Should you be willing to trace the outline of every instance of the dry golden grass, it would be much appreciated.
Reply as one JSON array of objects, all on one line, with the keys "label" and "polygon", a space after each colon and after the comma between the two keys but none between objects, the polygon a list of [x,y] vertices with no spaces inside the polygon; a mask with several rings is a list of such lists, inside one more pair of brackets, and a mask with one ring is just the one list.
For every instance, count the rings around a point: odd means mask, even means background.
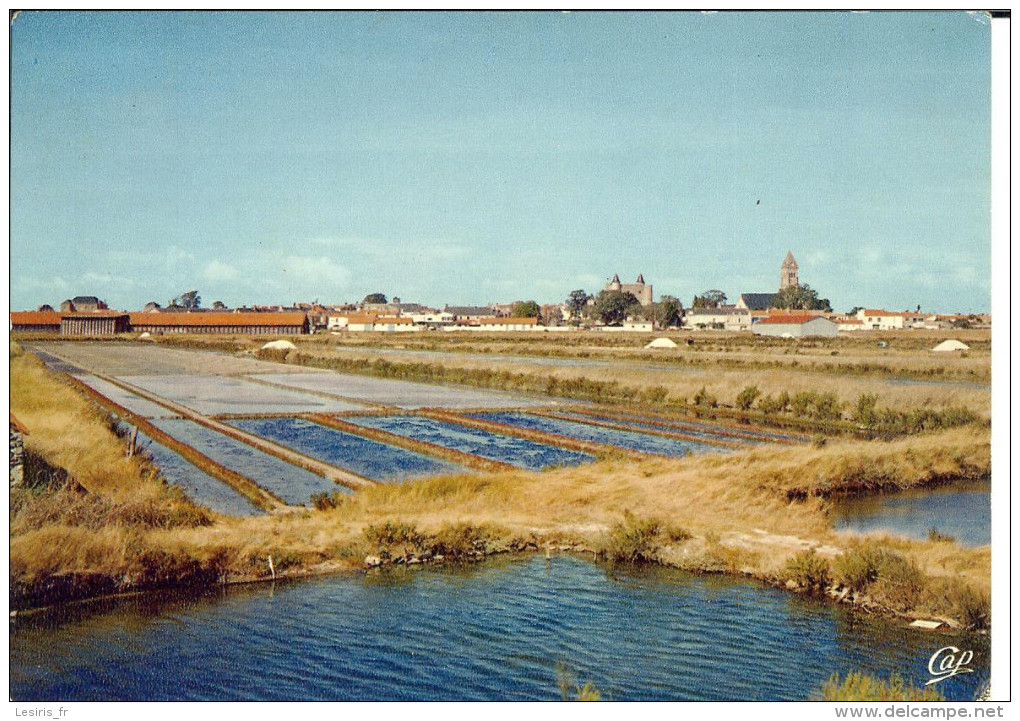
[{"label": "dry golden grass", "polygon": [[126,457],[124,444],[108,426],[105,415],[68,386],[55,381],[53,377],[35,357],[13,348],[10,363],[10,410],[29,431],[25,441],[26,450],[37,452],[53,465],[65,469],[88,491],[118,502],[140,501],[164,498],[167,493],[166,487],[151,477],[151,469],[139,458]]}]

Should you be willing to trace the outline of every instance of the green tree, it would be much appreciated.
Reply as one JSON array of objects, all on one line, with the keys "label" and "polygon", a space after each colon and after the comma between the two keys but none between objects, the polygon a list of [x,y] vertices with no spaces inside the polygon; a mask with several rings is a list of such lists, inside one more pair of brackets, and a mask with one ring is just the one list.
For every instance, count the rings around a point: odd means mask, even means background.
[{"label": "green tree", "polygon": [[832,312],[831,304],[828,299],[819,298],[817,292],[805,284],[790,286],[778,292],[770,306],[774,308],[793,310],[816,310],[828,312]]},{"label": "green tree", "polygon": [[701,294],[694,297],[692,304],[692,308],[717,308],[726,304],[727,298],[726,294],[720,290],[714,289],[706,291]]},{"label": "green tree", "polygon": [[660,302],[654,305],[654,312],[653,319],[657,326],[661,328],[676,326],[680,324],[683,308],[682,304],[677,298],[668,295],[664,295],[660,298]]},{"label": "green tree", "polygon": [[632,293],[619,291],[601,291],[595,299],[595,315],[606,325],[619,325],[631,314],[637,311],[640,307],[640,303]]},{"label": "green tree", "polygon": [[221,301],[218,300],[213,302],[212,307],[213,309],[217,310],[221,310],[226,309],[226,305]]},{"label": "green tree", "polygon": [[588,302],[592,296],[582,289],[571,291],[566,301],[569,310],[572,318],[580,318],[587,306]]},{"label": "green tree", "polygon": [[388,302],[386,296],[382,293],[371,293],[366,295],[363,301],[364,304],[385,304]]},{"label": "green tree", "polygon": [[541,307],[533,300],[519,302],[514,305],[511,311],[511,317],[522,318],[539,317],[541,313]]},{"label": "green tree", "polygon": [[178,305],[181,307],[191,309],[197,309],[200,307],[201,299],[197,290],[193,290],[182,294],[179,298],[175,298],[172,302],[172,305]]}]

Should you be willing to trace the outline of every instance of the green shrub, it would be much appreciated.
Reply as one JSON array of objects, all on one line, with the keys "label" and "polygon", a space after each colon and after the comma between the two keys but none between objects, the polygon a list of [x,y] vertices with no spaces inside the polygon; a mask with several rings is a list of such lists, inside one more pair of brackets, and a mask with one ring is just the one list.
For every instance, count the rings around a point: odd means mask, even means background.
[{"label": "green shrub", "polygon": [[867,674],[852,672],[841,682],[837,674],[833,674],[822,686],[822,700],[827,701],[868,701],[877,702],[900,701],[944,701],[945,697],[936,689],[929,687],[916,688],[912,682],[908,684],[898,674],[894,674],[886,681]]},{"label": "green shrub", "polygon": [[835,559],[832,564],[833,576],[836,583],[847,587],[856,592],[862,592],[878,578],[881,561],[881,553],[873,549],[865,547],[847,549],[845,553]]},{"label": "green shrub", "polygon": [[750,409],[762,393],[757,386],[747,386],[737,395],[736,404],[739,409],[746,411]]},{"label": "green shrub", "polygon": [[465,523],[442,526],[431,541],[430,551],[435,554],[457,557],[479,552],[485,552],[488,547],[490,535],[484,528]]},{"label": "green shrub", "polygon": [[713,408],[717,407],[717,400],[715,396],[707,392],[704,386],[696,392],[693,398],[693,404],[701,408]]},{"label": "green shrub", "polygon": [[926,577],[913,561],[891,551],[883,551],[878,569],[878,577],[872,585],[873,593],[898,610],[910,610],[918,604],[925,586]]},{"label": "green shrub", "polygon": [[929,528],[928,537],[930,541],[937,542],[951,543],[956,541],[954,536],[942,533],[938,531],[937,527],[933,526]]},{"label": "green shrub", "polygon": [[774,398],[770,395],[761,397],[758,402],[758,409],[765,414],[773,414],[782,413],[786,411],[790,401],[788,393],[784,391]]},{"label": "green shrub", "polygon": [[604,541],[601,550],[610,561],[641,562],[653,560],[658,549],[656,539],[662,529],[661,523],[655,519],[639,519],[629,511],[625,511],[623,521],[613,527]]},{"label": "green shrub", "polygon": [[688,530],[682,527],[670,524],[662,529],[662,533],[670,542],[677,543],[682,543],[692,538],[693,536]]},{"label": "green shrub", "polygon": [[317,510],[327,510],[337,508],[347,496],[342,492],[338,490],[334,490],[330,493],[322,492],[313,493],[310,499]]},{"label": "green shrub", "polygon": [[828,562],[811,549],[799,553],[789,560],[784,568],[787,575],[801,586],[814,590],[822,590],[829,584],[830,574]]},{"label": "green shrub", "polygon": [[381,548],[385,548],[393,546],[401,546],[415,548],[419,548],[425,540],[425,536],[419,532],[413,524],[393,522],[387,522],[379,526],[369,525],[364,529],[363,534],[369,542]]},{"label": "green shrub", "polygon": [[875,424],[878,419],[876,411],[877,402],[878,398],[877,394],[865,394],[858,396],[853,413],[853,420],[860,425],[871,426]]},{"label": "green shrub", "polygon": [[945,598],[949,600],[955,614],[965,628],[969,630],[981,630],[990,628],[990,598],[988,594],[963,585],[958,582],[953,582],[945,593]]}]

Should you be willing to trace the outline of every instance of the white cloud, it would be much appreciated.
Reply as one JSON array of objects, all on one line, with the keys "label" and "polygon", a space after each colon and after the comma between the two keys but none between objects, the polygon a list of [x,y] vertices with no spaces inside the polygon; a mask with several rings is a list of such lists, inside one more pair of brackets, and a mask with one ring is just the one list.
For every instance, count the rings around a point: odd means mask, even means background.
[{"label": "white cloud", "polygon": [[346,285],[351,273],[344,267],[336,263],[326,255],[317,257],[292,255],[282,258],[276,266],[281,274],[285,275],[288,279],[287,285],[291,285],[296,280],[311,285],[322,284],[326,283],[337,286]]},{"label": "white cloud", "polygon": [[236,279],[239,274],[237,269],[232,265],[216,260],[207,263],[202,271],[202,277],[211,281],[226,281]]},{"label": "white cloud", "polygon": [[68,290],[71,286],[66,280],[59,276],[55,276],[50,278],[12,277],[11,283],[24,289],[29,290]]}]

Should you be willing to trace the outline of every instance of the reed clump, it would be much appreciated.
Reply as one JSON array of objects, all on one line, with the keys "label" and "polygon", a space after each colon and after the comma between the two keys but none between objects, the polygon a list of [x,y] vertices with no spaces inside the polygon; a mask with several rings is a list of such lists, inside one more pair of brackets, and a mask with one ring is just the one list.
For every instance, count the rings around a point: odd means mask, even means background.
[{"label": "reed clump", "polygon": [[799,552],[788,560],[784,568],[784,574],[799,587],[807,590],[812,593],[822,593],[830,583],[831,575],[828,561],[817,554],[814,549]]},{"label": "reed clump", "polygon": [[379,557],[385,559],[415,557],[425,559],[438,558],[457,560],[482,557],[489,554],[502,552],[521,544],[512,542],[505,530],[487,524],[481,525],[464,522],[456,523],[445,523],[433,531],[421,530],[414,524],[398,521],[387,521],[381,524],[368,525],[363,531],[364,539]]},{"label": "reed clump", "polygon": [[600,555],[612,562],[642,563],[658,561],[658,553],[663,543],[680,544],[692,538],[692,534],[686,529],[677,525],[667,523],[657,518],[640,518],[630,511],[625,511],[622,520],[614,525],[605,535],[597,550]]},{"label": "reed clump", "polygon": [[917,687],[911,682],[907,682],[895,672],[887,679],[881,679],[872,675],[858,672],[850,672],[842,681],[837,673],[832,676],[822,685],[822,700],[840,702],[862,702],[921,701],[919,702],[946,701],[945,697],[934,687]]}]

